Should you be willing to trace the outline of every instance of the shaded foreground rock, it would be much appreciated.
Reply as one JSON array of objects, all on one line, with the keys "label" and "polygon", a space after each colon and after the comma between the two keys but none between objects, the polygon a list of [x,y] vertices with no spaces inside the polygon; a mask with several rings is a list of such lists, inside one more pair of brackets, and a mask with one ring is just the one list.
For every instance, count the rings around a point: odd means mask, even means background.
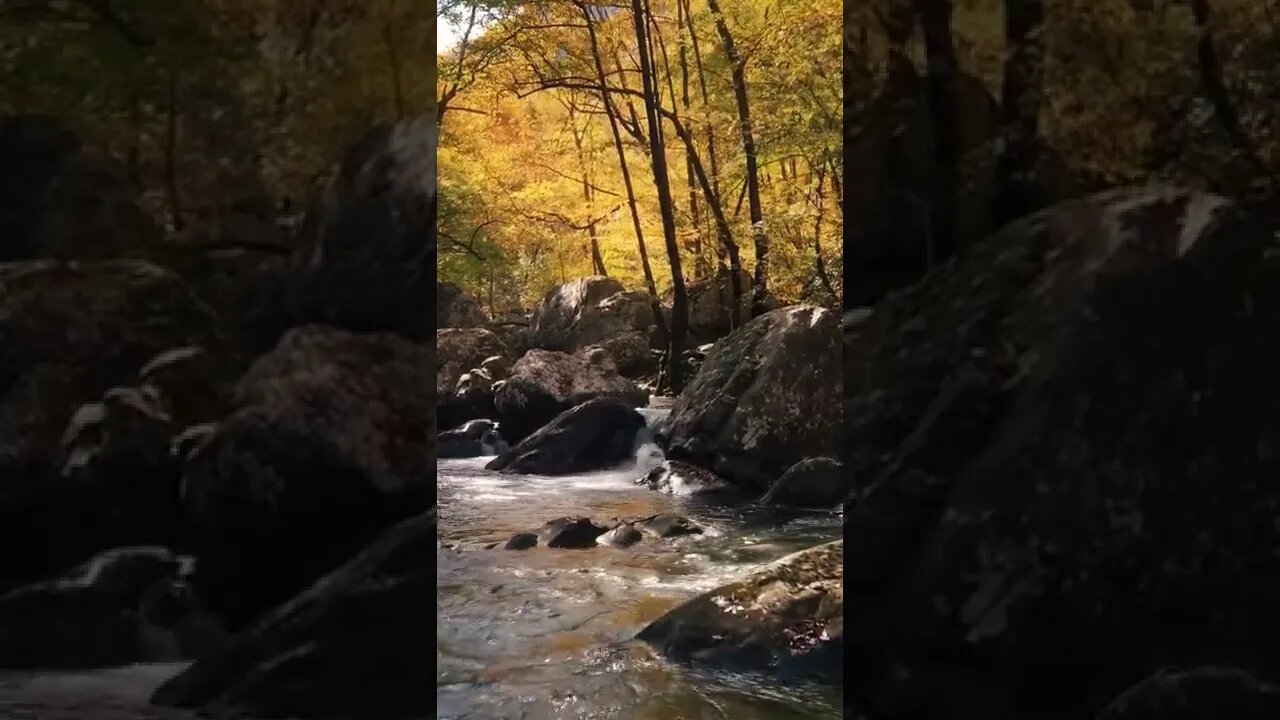
[{"label": "shaded foreground rock", "polygon": [[1207,720],[1214,718],[1237,720],[1270,720],[1280,717],[1280,686],[1262,682],[1239,669],[1219,667],[1203,667],[1188,671],[1160,672],[1144,680],[1117,698],[1098,716],[1096,720]]},{"label": "shaded foreground rock", "polygon": [[597,348],[590,348],[571,355],[554,351],[530,350],[513,366],[509,379],[494,394],[494,413],[500,424],[504,438],[511,444],[518,443],[568,409],[592,399],[608,397],[620,399],[632,407],[644,407],[648,401],[648,394],[631,381],[619,375],[616,365],[606,352]]},{"label": "shaded foreground rock", "polygon": [[809,676],[838,681],[843,675],[843,541],[836,541],[789,555],[739,580],[698,596],[673,610],[644,628],[637,637],[672,659],[707,663],[719,667],[770,672],[784,677]]},{"label": "shaded foreground rock", "polygon": [[842,503],[850,488],[843,471],[843,466],[838,460],[824,457],[802,459],[786,471],[773,485],[761,500],[761,504],[811,508],[834,508]]},{"label": "shaded foreground rock", "polygon": [[196,581],[215,609],[237,626],[285,599],[349,557],[393,523],[431,506],[435,438],[432,349],[389,334],[358,335],[332,328],[309,326],[289,331],[274,351],[258,359],[236,386],[236,410],[193,450],[184,467],[182,501],[195,533],[201,564]]},{"label": "shaded foreground rock", "polygon": [[582,549],[594,547],[598,538],[606,532],[607,528],[597,526],[588,518],[579,517],[575,518],[566,517],[550,521],[544,524],[537,533],[539,540],[547,548],[573,548]]},{"label": "shaded foreground rock", "polygon": [[[9,583],[33,581],[113,546],[156,543],[168,544],[177,509],[171,488],[167,508],[144,507],[142,517],[123,508],[123,514],[103,513],[103,503],[131,478],[117,478],[112,489],[62,476],[67,457],[60,457],[74,414],[85,403],[100,401],[110,388],[137,383],[139,370],[158,354],[176,347],[194,345],[213,346],[220,341],[216,318],[191,294],[177,275],[145,261],[121,260],[93,262],[38,261],[0,264],[0,548],[43,548],[42,552],[13,552],[0,568],[0,590]],[[164,529],[153,533],[157,521]]]},{"label": "shaded foreground rock", "polygon": [[679,496],[688,496],[731,493],[737,491],[736,487],[709,471],[694,465],[676,460],[667,460],[652,469],[644,476],[636,480],[636,484],[645,486],[656,491]]},{"label": "shaded foreground rock", "polygon": [[369,547],[236,637],[228,648],[198,662],[160,687],[151,700],[158,705],[199,709],[213,714],[235,712],[261,717],[364,717],[394,720],[429,717],[435,713],[434,662],[428,654],[435,631],[435,577],[430,559],[436,550],[437,536],[434,509],[393,526]]},{"label": "shaded foreground rock", "polygon": [[26,586],[0,596],[0,668],[25,670],[46,669],[106,668],[142,662],[170,662],[194,658],[217,649],[227,640],[218,621],[208,614],[183,581],[188,560],[163,548],[138,546],[109,550],[53,579]]},{"label": "shaded foreground rock", "polygon": [[457,429],[440,433],[437,438],[437,458],[467,458],[499,454],[509,449],[507,445],[498,432],[498,424],[486,419],[470,420]]},{"label": "shaded foreground rock", "polygon": [[1280,492],[1274,478],[1280,466],[1280,381],[1273,369],[1280,363],[1280,268],[1266,256],[1270,235],[1221,197],[1172,188],[1135,188],[1065,203],[1011,225],[848,330],[845,351],[845,468],[860,484],[846,511],[845,537],[858,551],[850,557],[847,591],[855,608],[849,650],[851,699],[877,718],[1092,717],[1130,683],[1167,665],[1232,664],[1271,678],[1280,670],[1280,528],[1275,521]]},{"label": "shaded foreground rock", "polygon": [[644,418],[628,404],[615,398],[597,398],[573,407],[487,464],[486,469],[515,473],[558,475],[593,471],[615,467],[633,459],[638,435],[647,428]]},{"label": "shaded foreground rock", "polygon": [[668,457],[708,468],[745,490],[761,494],[791,465],[806,457],[836,454],[841,421],[840,392],[842,381],[839,317],[831,311],[811,306],[795,306],[767,312],[716,344],[655,435]]}]

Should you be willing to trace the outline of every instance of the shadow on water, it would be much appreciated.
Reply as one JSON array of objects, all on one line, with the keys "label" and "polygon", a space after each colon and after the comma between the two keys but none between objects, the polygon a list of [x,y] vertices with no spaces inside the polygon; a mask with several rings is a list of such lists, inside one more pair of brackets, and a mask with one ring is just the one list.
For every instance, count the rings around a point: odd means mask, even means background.
[{"label": "shadow on water", "polygon": [[[842,527],[837,516],[721,506],[697,499],[673,497],[635,486],[633,481],[662,460],[660,451],[650,445],[640,447],[635,464],[609,471],[564,477],[501,475],[482,469],[488,458],[441,461],[437,469],[440,525],[437,574],[438,717],[452,719],[579,718],[775,720],[840,716],[841,688],[788,682],[785,686],[762,677],[723,673],[669,663],[632,639],[637,631],[678,604],[789,553],[838,537]],[[705,535],[646,542],[626,549],[547,550],[510,551],[486,547],[560,516],[589,516],[601,524],[613,518],[645,516],[666,512],[685,514],[706,529]]]}]

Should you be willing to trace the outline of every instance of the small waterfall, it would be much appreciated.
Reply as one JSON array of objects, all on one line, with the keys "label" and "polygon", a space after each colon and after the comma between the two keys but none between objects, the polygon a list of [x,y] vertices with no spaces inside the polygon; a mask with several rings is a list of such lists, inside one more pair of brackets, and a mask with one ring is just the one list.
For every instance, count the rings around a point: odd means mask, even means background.
[{"label": "small waterfall", "polygon": [[648,406],[650,407],[636,408],[637,412],[645,418],[647,426],[652,430],[663,420],[670,414],[671,407],[658,407]]}]

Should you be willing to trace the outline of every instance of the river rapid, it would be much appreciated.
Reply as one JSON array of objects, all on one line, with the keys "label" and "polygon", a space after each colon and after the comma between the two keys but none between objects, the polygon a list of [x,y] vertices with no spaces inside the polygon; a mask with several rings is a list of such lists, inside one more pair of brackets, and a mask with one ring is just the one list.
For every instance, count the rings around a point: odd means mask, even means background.
[{"label": "river rapid", "polygon": [[[440,547],[437,552],[437,716],[449,720],[534,720],[568,718],[647,720],[775,720],[840,717],[840,687],[789,683],[784,687],[763,677],[715,672],[668,663],[632,637],[646,624],[682,602],[792,552],[839,537],[842,527],[836,515],[718,506],[699,499],[666,495],[634,485],[635,480],[663,460],[659,448],[645,441],[637,450],[633,464],[607,471],[560,477],[503,475],[482,469],[489,458],[440,461],[437,468]],[[506,550],[487,547],[560,516],[590,516],[599,524],[614,518],[645,516],[667,512],[683,514],[705,528],[705,534],[665,540],[648,540],[628,548]],[[666,410],[644,410],[652,425]]]}]

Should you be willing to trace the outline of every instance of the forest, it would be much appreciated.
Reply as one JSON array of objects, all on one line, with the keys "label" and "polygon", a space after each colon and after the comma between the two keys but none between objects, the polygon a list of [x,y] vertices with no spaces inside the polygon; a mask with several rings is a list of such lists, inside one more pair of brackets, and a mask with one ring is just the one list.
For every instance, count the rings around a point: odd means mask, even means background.
[{"label": "forest", "polygon": [[192,225],[203,225],[232,209],[259,215],[298,215],[340,151],[374,124],[434,112],[434,14],[430,5],[414,0],[56,0],[6,0],[0,3],[0,62],[6,70],[0,89],[0,113],[49,115],[76,134],[89,154],[112,160],[140,192],[144,206],[179,236]]},{"label": "forest", "polygon": [[1218,192],[1274,214],[1278,163],[1276,50],[1280,37],[1280,5],[1268,0],[855,0],[845,4],[844,118],[847,177],[845,299],[847,307],[869,306],[1009,221],[1064,199],[1119,186],[1159,183]]},{"label": "forest", "polygon": [[448,2],[439,7],[451,43],[439,55],[440,182],[440,278],[467,289],[494,313],[532,308],[550,286],[583,276],[605,275],[670,302],[684,287],[736,269],[737,293],[759,307],[770,298],[836,305],[840,295],[842,178],[838,4],[829,0],[699,0],[648,0],[619,4],[556,0],[538,3]]}]

